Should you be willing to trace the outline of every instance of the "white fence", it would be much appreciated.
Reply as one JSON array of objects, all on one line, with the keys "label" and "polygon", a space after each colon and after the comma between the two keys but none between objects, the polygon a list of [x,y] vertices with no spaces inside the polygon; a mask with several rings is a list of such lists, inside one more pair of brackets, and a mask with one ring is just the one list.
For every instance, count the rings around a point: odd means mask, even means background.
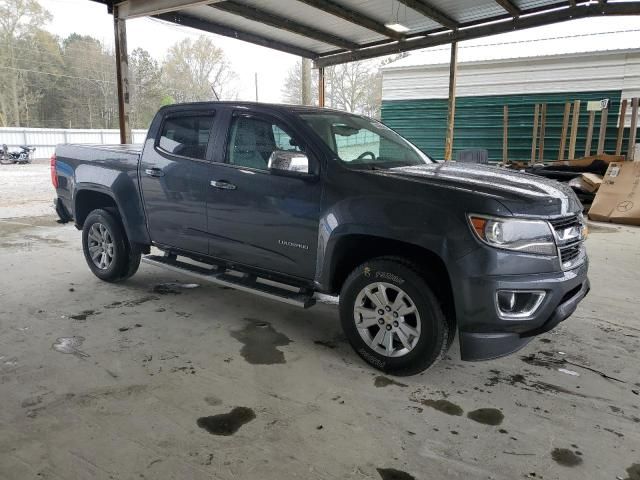
[{"label": "white fence", "polygon": [[[113,129],[54,129],[10,127],[1,127],[0,132],[0,145],[6,144],[11,151],[21,145],[27,145],[37,147],[33,158],[49,158],[53,153],[56,145],[65,143],[84,144],[120,144],[119,130]],[[142,144],[146,138],[147,130],[138,129],[132,131],[133,143]]]}]

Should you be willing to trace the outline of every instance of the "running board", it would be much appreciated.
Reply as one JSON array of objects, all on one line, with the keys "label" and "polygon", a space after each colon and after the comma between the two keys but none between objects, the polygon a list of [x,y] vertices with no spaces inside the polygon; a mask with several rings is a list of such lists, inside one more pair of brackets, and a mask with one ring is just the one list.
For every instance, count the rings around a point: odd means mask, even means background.
[{"label": "running board", "polygon": [[142,257],[142,262],[194,277],[217,285],[231,288],[303,308],[308,308],[316,304],[312,293],[305,293],[299,290],[294,291],[268,284],[259,282],[257,277],[250,275],[238,276],[230,274],[227,270],[214,268],[210,269],[158,255],[147,255]]}]

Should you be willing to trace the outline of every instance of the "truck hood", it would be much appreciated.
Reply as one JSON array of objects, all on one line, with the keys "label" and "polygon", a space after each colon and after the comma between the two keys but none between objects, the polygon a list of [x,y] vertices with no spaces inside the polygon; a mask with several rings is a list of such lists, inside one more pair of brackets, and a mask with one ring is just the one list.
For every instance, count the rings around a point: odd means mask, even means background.
[{"label": "truck hood", "polygon": [[557,181],[518,171],[484,165],[448,162],[441,163],[393,168],[392,169],[376,171],[392,177],[410,180],[441,187],[459,189],[496,198],[515,215],[540,215],[551,216],[573,214],[582,211],[582,206],[570,187]]}]

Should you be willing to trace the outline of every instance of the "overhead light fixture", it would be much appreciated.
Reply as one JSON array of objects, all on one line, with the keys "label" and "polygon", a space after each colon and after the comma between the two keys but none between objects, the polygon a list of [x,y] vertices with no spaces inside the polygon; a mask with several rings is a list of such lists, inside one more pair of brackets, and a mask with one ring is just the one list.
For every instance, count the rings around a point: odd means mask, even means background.
[{"label": "overhead light fixture", "polygon": [[398,33],[405,33],[409,32],[409,28],[399,23],[385,23],[385,27]]},{"label": "overhead light fixture", "polygon": [[[396,8],[394,5],[394,0],[390,1],[391,9],[391,14],[388,21],[383,25],[387,28],[397,33],[404,34],[410,31],[410,28],[400,23],[400,8],[401,4],[398,0]],[[404,18],[406,24],[406,4],[405,7]]]}]

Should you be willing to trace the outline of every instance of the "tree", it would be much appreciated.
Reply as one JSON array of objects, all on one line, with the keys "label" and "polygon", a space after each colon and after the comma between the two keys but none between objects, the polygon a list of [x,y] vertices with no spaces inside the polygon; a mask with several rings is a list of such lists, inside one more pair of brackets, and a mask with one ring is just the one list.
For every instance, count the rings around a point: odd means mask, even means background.
[{"label": "tree", "polygon": [[65,78],[63,95],[64,101],[65,127],[72,128],[117,128],[117,93],[115,77],[115,57],[113,52],[106,50],[100,41],[89,36],[72,34],[63,41],[63,56],[65,69],[68,73]]},{"label": "tree", "polygon": [[131,105],[130,120],[132,128],[148,128],[149,125],[159,107],[164,104],[164,97],[161,84],[162,78],[162,74],[158,62],[145,50],[141,48],[135,48],[129,57],[130,90],[131,100]]},{"label": "tree", "polygon": [[237,97],[237,91],[234,84],[236,77],[222,49],[216,47],[211,39],[205,36],[199,36],[195,41],[185,39],[177,43],[170,48],[163,65],[163,70],[165,91],[177,102],[215,100],[216,96],[220,99],[233,99]]},{"label": "tree", "polygon": [[[294,66],[290,68],[281,91],[284,103],[297,104],[302,104],[302,59],[300,59]],[[317,72],[312,71],[311,78],[311,85],[312,105],[318,105],[318,77]]]},{"label": "tree", "polygon": [[18,44],[38,30],[40,26],[51,20],[51,15],[41,7],[37,0],[0,0],[0,86],[0,125],[20,126],[22,116],[28,107],[26,103],[28,99],[25,89],[24,74],[26,69],[18,65],[18,61],[22,54]]},{"label": "tree", "polygon": [[[354,62],[340,65],[325,68],[325,106],[352,112],[359,113],[375,117],[379,115],[381,86],[380,76],[375,65],[370,62]],[[289,70],[281,92],[285,103],[302,104],[302,62],[300,61]],[[318,105],[318,73],[312,73],[312,104]]]},{"label": "tree", "polygon": [[[348,63],[325,68],[325,102],[326,106],[379,118],[382,93],[382,77],[380,67],[409,55],[405,52],[392,57],[388,57],[378,63],[371,61],[361,61]],[[285,103],[301,104],[302,79],[301,60],[289,70],[281,92]],[[312,74],[312,86],[313,104],[318,105],[318,74]]]},{"label": "tree", "polygon": [[[37,0],[0,0],[0,126],[32,126],[78,128],[117,128],[117,93],[115,56],[113,50],[91,36],[72,34],[63,40],[40,28],[52,16],[40,7]],[[214,45],[211,39],[201,35],[196,41],[188,39],[174,45],[169,51],[162,65],[145,50],[136,48],[129,57],[130,111],[131,126],[146,129],[160,106],[183,101],[208,100],[217,98],[236,98],[235,76],[222,50]]]},{"label": "tree", "polygon": [[43,30],[37,30],[32,34],[21,38],[17,44],[20,55],[16,63],[21,70],[20,74],[22,97],[21,125],[37,127],[57,126],[61,119],[61,113],[63,106],[63,85],[64,76],[68,73],[65,69],[59,38]]},{"label": "tree", "polygon": [[382,87],[378,79],[378,68],[369,62],[351,62],[345,64],[335,65],[328,74],[326,83],[331,85],[326,94],[332,107],[351,112],[359,113],[374,117],[379,114],[379,98],[378,89]]}]

